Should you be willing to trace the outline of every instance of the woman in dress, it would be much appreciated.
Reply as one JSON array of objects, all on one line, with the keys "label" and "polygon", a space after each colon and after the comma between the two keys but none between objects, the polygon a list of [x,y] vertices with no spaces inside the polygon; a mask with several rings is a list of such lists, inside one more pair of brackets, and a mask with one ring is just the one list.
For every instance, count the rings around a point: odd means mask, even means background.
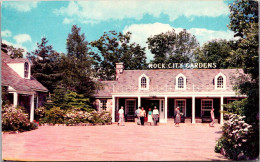
[{"label": "woman in dress", "polygon": [[148,123],[150,123],[150,126],[153,120],[152,119],[152,113],[151,108],[149,108],[148,115]]},{"label": "woman in dress", "polygon": [[175,125],[175,126],[179,126],[180,120],[181,122],[181,117],[179,107],[177,107],[176,110]]}]

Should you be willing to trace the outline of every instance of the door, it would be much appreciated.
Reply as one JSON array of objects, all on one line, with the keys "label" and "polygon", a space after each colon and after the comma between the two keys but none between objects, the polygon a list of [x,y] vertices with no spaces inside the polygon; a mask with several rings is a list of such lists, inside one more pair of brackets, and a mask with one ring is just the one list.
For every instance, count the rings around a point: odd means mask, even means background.
[{"label": "door", "polygon": [[125,114],[128,116],[134,116],[135,115],[136,105],[136,100],[134,99],[126,99],[125,106]]}]

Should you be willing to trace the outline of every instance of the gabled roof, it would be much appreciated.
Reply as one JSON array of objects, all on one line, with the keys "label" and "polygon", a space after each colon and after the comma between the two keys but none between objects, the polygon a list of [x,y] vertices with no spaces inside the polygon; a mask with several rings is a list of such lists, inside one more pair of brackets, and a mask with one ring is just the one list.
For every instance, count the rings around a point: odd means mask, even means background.
[{"label": "gabled roof", "polygon": [[[237,73],[243,73],[243,69],[154,69],[150,70],[125,70],[120,75],[118,80],[113,82],[113,89],[111,84],[104,84],[106,85],[105,89],[100,91],[97,93],[100,98],[102,94],[108,95],[114,93],[141,93],[162,92],[176,92],[180,91],[187,92],[214,92],[215,90],[214,79],[216,75],[220,73],[220,72],[226,76],[226,89],[220,90],[216,90],[218,91],[229,92],[233,92],[233,87],[231,83],[230,77],[234,76],[237,77],[240,75]],[[176,76],[182,73],[186,78],[186,90],[175,90],[176,80]],[[139,90],[138,85],[139,84],[138,79],[144,73],[150,80],[149,90]]]},{"label": "gabled roof", "polygon": [[21,63],[26,61],[28,60],[24,58],[18,59],[14,59],[14,61],[5,53],[2,50],[1,55],[2,64],[1,69],[1,82],[2,86],[10,86],[16,90],[19,91],[33,92],[36,91],[46,92],[49,90],[46,88],[39,82],[34,78],[32,77],[29,79],[25,79],[23,78],[19,75],[11,68],[6,64],[9,63]]}]

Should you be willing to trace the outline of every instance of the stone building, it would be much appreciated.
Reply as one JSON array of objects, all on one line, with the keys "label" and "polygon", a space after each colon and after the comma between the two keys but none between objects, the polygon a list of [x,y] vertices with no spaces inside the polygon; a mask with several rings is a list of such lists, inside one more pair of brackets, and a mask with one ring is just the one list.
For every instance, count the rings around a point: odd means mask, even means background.
[{"label": "stone building", "polygon": [[223,105],[236,100],[240,100],[246,97],[245,95],[239,95],[233,90],[232,79],[238,77],[239,73],[243,73],[243,69],[160,69],[138,70],[124,70],[124,67],[122,63],[116,63],[116,80],[112,81],[101,81],[105,87],[95,94],[96,100],[95,102],[98,110],[106,110],[112,112],[112,121],[115,122],[118,120],[118,111],[121,106],[124,106],[126,119],[133,119],[136,108],[140,106],[144,107],[147,113],[148,108],[158,107],[160,114],[159,123],[167,123],[167,120],[172,119],[175,114],[175,109],[178,105],[182,114],[182,121],[194,123],[205,122],[210,120],[210,111],[212,107],[214,107],[215,116],[219,123],[223,125]]}]

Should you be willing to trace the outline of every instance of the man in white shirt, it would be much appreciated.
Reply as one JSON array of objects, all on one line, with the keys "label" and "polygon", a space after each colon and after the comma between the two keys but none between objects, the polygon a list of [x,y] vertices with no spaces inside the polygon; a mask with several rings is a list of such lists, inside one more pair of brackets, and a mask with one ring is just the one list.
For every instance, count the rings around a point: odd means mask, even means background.
[{"label": "man in white shirt", "polygon": [[123,127],[124,125],[124,113],[123,106],[121,106],[121,108],[118,113],[119,113],[119,116],[118,127],[121,122],[122,122]]},{"label": "man in white shirt", "polygon": [[158,118],[159,116],[159,112],[156,106],[154,106],[153,113],[154,126],[155,125],[157,125]]}]

